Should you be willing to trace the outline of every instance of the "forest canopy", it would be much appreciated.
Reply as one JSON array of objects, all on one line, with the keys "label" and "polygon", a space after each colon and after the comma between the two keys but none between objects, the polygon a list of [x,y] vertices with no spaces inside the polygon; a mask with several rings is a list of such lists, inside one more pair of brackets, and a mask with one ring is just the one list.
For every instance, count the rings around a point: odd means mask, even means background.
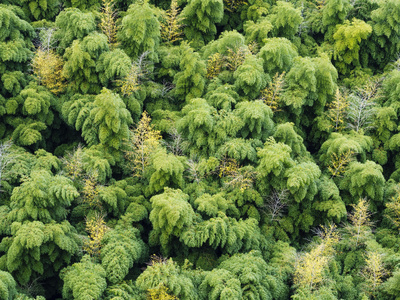
[{"label": "forest canopy", "polygon": [[142,300],[171,299],[191,300],[344,299],[400,299],[400,0],[388,0],[2,0],[0,11],[0,299]]}]

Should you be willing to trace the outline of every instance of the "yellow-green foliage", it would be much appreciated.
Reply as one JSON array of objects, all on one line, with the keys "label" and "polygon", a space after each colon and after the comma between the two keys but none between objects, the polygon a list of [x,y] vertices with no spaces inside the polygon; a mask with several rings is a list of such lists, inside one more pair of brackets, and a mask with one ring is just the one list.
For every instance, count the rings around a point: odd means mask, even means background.
[{"label": "yellow-green foliage", "polygon": [[135,264],[143,261],[147,254],[147,246],[140,238],[140,233],[138,229],[134,228],[125,228],[121,226],[117,226],[116,228],[107,231],[101,240],[102,246],[100,254],[101,256],[101,263],[106,273],[106,277],[110,282],[114,284],[122,282],[132,266]]},{"label": "yellow-green foliage", "polygon": [[345,126],[345,118],[347,109],[349,105],[349,104],[346,93],[344,96],[337,88],[334,100],[330,103],[328,105],[328,115],[329,119],[335,124],[333,126],[335,130],[340,132]]},{"label": "yellow-green foliage", "polygon": [[161,134],[160,136],[160,131],[154,129],[150,123],[151,119],[146,110],[142,115],[142,116],[135,130],[131,130],[129,138],[126,143],[125,157],[129,163],[128,169],[132,170],[133,176],[142,177],[145,175],[145,172],[150,163],[150,159],[152,154],[160,144]]},{"label": "yellow-green foliage", "polygon": [[92,262],[89,256],[87,255],[82,258],[81,262],[72,265],[64,269],[60,273],[60,278],[64,281],[62,292],[64,298],[80,300],[91,299],[100,299],[107,286],[106,277],[106,273],[102,266]]},{"label": "yellow-green foliage", "polygon": [[117,46],[117,42],[116,37],[118,28],[116,24],[116,20],[117,14],[116,9],[115,11],[113,0],[102,0],[101,17],[101,21],[99,25],[99,26],[103,33],[107,36],[108,42],[110,44],[111,48],[115,48]]},{"label": "yellow-green foliage", "polygon": [[52,93],[57,94],[63,91],[66,87],[65,78],[62,72],[63,67],[64,63],[61,57],[52,50],[46,50],[39,48],[36,52],[34,57],[32,61],[32,66],[34,74],[38,80],[38,84],[41,84],[48,88]]},{"label": "yellow-green foliage", "polygon": [[163,249],[167,249],[169,242],[173,236],[179,237],[186,227],[192,224],[195,214],[192,207],[188,202],[189,197],[180,190],[174,190],[169,188],[165,188],[164,193],[152,197],[150,200],[152,207],[149,218],[153,226],[153,234],[157,239],[153,242],[160,243]]},{"label": "yellow-green foliage", "polygon": [[178,41],[182,39],[183,32],[182,27],[183,29],[182,18],[179,14],[180,10],[178,6],[177,0],[172,0],[170,7],[165,13],[163,22],[161,22],[161,37],[168,45],[172,45],[173,43]]},{"label": "yellow-green foliage", "polygon": [[16,222],[11,224],[11,236],[4,238],[0,244],[0,249],[5,253],[1,258],[0,267],[12,273],[20,284],[25,284],[38,276],[45,278],[51,276],[55,270],[57,273],[63,266],[68,265],[71,261],[72,256],[76,254],[79,249],[78,245],[79,240],[73,226],[67,221],[63,221],[60,223],[52,222],[45,224],[39,221],[25,222],[24,223]]},{"label": "yellow-green foliage", "polygon": [[105,221],[103,216],[98,215],[94,215],[94,216],[86,220],[86,230],[89,234],[88,240],[84,243],[83,247],[84,251],[88,253],[92,257],[99,257],[101,253],[102,240],[104,236],[109,229],[106,225]]}]

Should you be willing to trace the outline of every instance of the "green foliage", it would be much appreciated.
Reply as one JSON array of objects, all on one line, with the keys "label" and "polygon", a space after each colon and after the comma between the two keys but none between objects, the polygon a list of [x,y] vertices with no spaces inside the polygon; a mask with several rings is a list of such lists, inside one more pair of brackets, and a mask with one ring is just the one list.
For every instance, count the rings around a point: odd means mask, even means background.
[{"label": "green foliage", "polygon": [[160,39],[160,24],[155,11],[146,1],[139,1],[130,6],[122,20],[120,29],[117,34],[117,38],[121,46],[129,56],[135,58],[147,51],[150,52],[150,58],[155,61],[159,60],[156,53]]},{"label": "green foliage", "polygon": [[265,44],[264,40],[267,39],[269,34],[273,28],[273,26],[270,21],[266,18],[262,18],[256,22],[250,20],[245,23],[244,24],[244,29],[245,33],[246,43],[255,42],[259,45],[262,46]]},{"label": "green foliage", "polygon": [[54,36],[56,40],[59,40],[59,52],[64,53],[65,49],[71,46],[74,40],[81,40],[90,33],[96,29],[96,25],[94,15],[91,13],[82,13],[79,9],[75,8],[67,8],[58,15],[56,19],[55,24],[58,29]]},{"label": "green foliage", "polygon": [[274,128],[274,124],[272,120],[272,111],[265,103],[260,100],[250,102],[246,101],[238,103],[234,112],[237,116],[244,124],[239,133],[243,138],[251,138],[260,140],[264,141],[271,135]]},{"label": "green foliage", "polygon": [[[120,148],[122,141],[128,139],[129,129],[129,125],[133,123],[133,121],[128,110],[127,111],[126,106],[118,94],[113,93],[109,90],[103,89],[101,93],[95,97],[95,100],[89,116],[92,122],[92,125],[97,133],[100,144],[105,146],[108,150],[109,148],[118,150]],[[83,136],[86,137],[85,132],[83,132]]]},{"label": "green foliage", "polygon": [[17,292],[16,289],[16,283],[13,277],[9,273],[4,271],[0,271],[0,298],[6,300],[13,300]]},{"label": "green foliage", "polygon": [[104,51],[108,51],[107,37],[103,34],[95,33],[90,33],[81,41],[75,40],[70,47],[65,50],[64,58],[66,59],[66,63],[64,64],[63,73],[66,78],[71,79],[70,87],[74,92],[93,93],[97,93],[100,91],[99,80],[96,70],[96,64],[95,62]]},{"label": "green foliage", "polygon": [[99,74],[99,78],[102,85],[106,87],[116,80],[118,78],[124,78],[128,74],[131,61],[129,57],[123,50],[119,49],[115,49],[108,52],[103,52],[96,63],[96,70]]},{"label": "green foliage", "polygon": [[266,262],[263,259],[258,251],[250,251],[252,252],[237,254],[222,262],[218,267],[218,269],[226,270],[239,280],[242,293],[242,299],[268,299],[285,297],[284,287],[281,277],[276,273],[273,267],[268,266]]},{"label": "green foliage", "polygon": [[228,135],[234,136],[243,125],[240,119],[234,114],[230,112],[223,111],[219,114],[217,114],[215,109],[208,104],[206,100],[199,98],[193,99],[182,110],[183,117],[177,122],[177,128],[191,144],[191,151],[194,154],[198,154],[207,155],[215,152],[219,146],[223,144],[228,137]]},{"label": "green foliage", "polygon": [[277,1],[275,6],[272,7],[271,12],[267,17],[273,26],[272,32],[275,37],[284,37],[290,39],[298,32],[299,26],[303,20],[300,9],[294,7],[292,3],[288,2],[281,1]]},{"label": "green foliage", "polygon": [[0,266],[2,270],[7,270],[14,275],[16,279],[20,284],[25,284],[39,275],[45,278],[54,276],[54,272],[58,272],[62,267],[71,262],[71,257],[77,253],[78,249],[79,240],[74,228],[67,220],[60,223],[52,222],[45,224],[39,221],[25,222],[24,223],[16,222],[11,224],[11,236],[4,238],[0,244],[0,250],[5,253],[0,259]]},{"label": "green foliage", "polygon": [[64,298],[80,300],[89,299],[98,299],[102,297],[103,293],[107,287],[106,276],[106,272],[101,265],[91,262],[90,257],[87,255],[82,258],[81,262],[72,265],[62,270],[59,277],[64,281],[62,292]]},{"label": "green foliage", "polygon": [[371,138],[367,136],[353,132],[349,134],[333,133],[330,135],[329,139],[324,142],[321,147],[320,152],[319,160],[326,166],[330,163],[333,155],[339,156],[344,154],[349,151],[358,154],[362,162],[365,161],[366,155],[372,148],[373,142]]},{"label": "green foliage", "polygon": [[153,226],[153,230],[152,234],[156,237],[156,242],[160,243],[164,251],[166,250],[170,241],[173,236],[179,237],[186,227],[192,224],[195,214],[192,207],[188,202],[189,197],[180,190],[176,190],[165,188],[163,193],[152,197],[150,200],[152,207],[149,218]]},{"label": "green foliage", "polygon": [[28,22],[24,20],[23,13],[16,7],[4,5],[0,5],[0,46],[1,50],[0,55],[0,74],[3,75],[7,71],[21,70],[26,69],[22,66],[30,59],[32,45],[31,40],[34,34],[33,28]]},{"label": "green foliage", "polygon": [[335,40],[334,49],[334,58],[336,62],[336,66],[342,74],[349,72],[348,65],[356,67],[360,66],[359,57],[360,45],[362,40],[366,40],[372,32],[372,27],[368,24],[361,20],[354,19],[351,23],[347,20],[341,25],[337,25],[333,38]]},{"label": "green foliage", "polygon": [[204,279],[199,288],[204,294],[210,295],[208,298],[214,300],[219,299],[223,300],[232,299],[238,300],[242,299],[242,291],[241,284],[240,280],[236,278],[232,273],[227,270],[223,269],[214,269],[206,275]]},{"label": "green foliage", "polygon": [[67,212],[66,207],[70,206],[72,201],[79,195],[71,180],[61,175],[52,176],[49,171],[43,170],[32,172],[29,179],[25,181],[18,187],[13,190],[11,198],[11,211],[8,217],[13,221],[22,222],[26,220],[37,221],[48,223],[52,220],[60,221],[65,219]]},{"label": "green foliage", "polygon": [[206,68],[204,62],[200,58],[199,54],[195,52],[188,44],[182,43],[180,47],[179,66],[180,71],[175,74],[173,81],[175,85],[175,94],[182,99],[186,99],[188,101],[193,98],[201,97],[203,93],[204,88],[205,84],[205,80]]},{"label": "green foliage", "polygon": [[382,173],[382,167],[374,162],[368,160],[364,163],[356,162],[351,162],[348,169],[345,174],[343,179],[340,183],[339,188],[348,192],[343,197],[346,203],[351,203],[355,201],[352,199],[366,197],[372,199],[374,206],[378,206],[383,199],[383,196],[385,180]]},{"label": "green foliage", "polygon": [[128,273],[130,268],[132,268],[133,264],[140,262],[144,258],[147,253],[147,247],[140,238],[140,232],[135,228],[124,228],[120,226],[115,229],[108,231],[102,239],[101,259],[101,263],[106,273],[107,280],[113,284],[121,283],[122,281]]},{"label": "green foliage", "polygon": [[373,32],[373,41],[375,42],[370,45],[367,44],[368,49],[373,61],[379,66],[382,67],[391,61],[397,58],[397,54],[399,50],[399,43],[400,31],[399,27],[400,21],[399,15],[400,7],[400,2],[393,0],[387,0],[379,3],[379,7],[371,13]]},{"label": "green foliage", "polygon": [[351,3],[347,0],[328,0],[324,2],[322,10],[322,23],[323,27],[322,32],[325,32],[327,37],[330,38],[335,30],[335,26],[342,23],[346,18],[347,15],[351,8]]},{"label": "green foliage", "polygon": [[259,56],[263,61],[264,70],[272,76],[276,73],[286,72],[290,70],[294,58],[298,56],[296,47],[288,40],[285,38],[270,38],[264,40],[264,46],[260,49]]},{"label": "green foliage", "polygon": [[185,266],[181,268],[171,259],[168,260],[160,258],[162,259],[154,259],[149,267],[140,275],[136,281],[137,286],[144,291],[156,288],[163,284],[174,295],[178,297],[178,299],[191,299],[195,300],[199,298],[195,285],[191,277],[187,275],[187,270],[184,270]]},{"label": "green foliage", "polygon": [[178,188],[182,187],[183,183],[183,176],[184,166],[182,161],[176,156],[172,154],[167,154],[166,150],[162,148],[152,154],[151,163],[151,169],[149,172],[150,176],[148,189],[150,193],[160,192],[164,187],[174,187]]},{"label": "green foliage", "polygon": [[223,17],[223,0],[190,0],[181,13],[182,21],[186,26],[184,29],[184,33],[194,48],[199,48],[212,40],[217,32],[216,26],[215,24],[220,22]]},{"label": "green foliage", "polygon": [[260,90],[265,87],[268,77],[264,72],[262,64],[262,60],[258,58],[253,55],[248,55],[244,60],[242,65],[240,65],[234,73],[235,85],[238,89],[251,99],[253,99],[258,95]]},{"label": "green foliage", "polygon": [[59,2],[56,0],[23,0],[19,2],[15,1],[18,6],[22,4],[22,8],[25,14],[35,20],[47,19],[50,20],[56,16],[59,11]]},{"label": "green foliage", "polygon": [[336,90],[336,82],[338,75],[336,70],[330,62],[325,58],[320,57],[314,58],[305,58],[299,57],[294,59],[294,62],[292,67],[285,77],[285,81],[287,86],[282,99],[287,106],[291,107],[297,116],[302,111],[300,108],[304,105],[313,106],[316,113],[321,113],[328,98],[334,94]]}]

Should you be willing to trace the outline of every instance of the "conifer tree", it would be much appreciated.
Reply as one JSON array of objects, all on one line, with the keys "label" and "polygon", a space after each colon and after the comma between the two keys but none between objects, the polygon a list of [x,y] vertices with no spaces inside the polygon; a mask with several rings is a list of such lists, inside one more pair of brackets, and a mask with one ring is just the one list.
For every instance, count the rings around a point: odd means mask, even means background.
[{"label": "conifer tree", "polygon": [[301,14],[300,9],[295,8],[292,3],[288,2],[281,1],[277,1],[275,6],[272,7],[271,12],[267,17],[274,26],[272,32],[275,37],[284,37],[290,39],[298,32],[299,26],[303,20]]},{"label": "conifer tree", "polygon": [[109,47],[107,41],[107,37],[103,34],[95,33],[88,34],[82,41],[74,40],[71,46],[65,50],[64,58],[66,59],[66,63],[64,64],[63,75],[69,79],[70,83],[70,88],[75,92],[92,93],[96,93],[100,92],[99,79],[96,70],[96,62],[102,53],[109,50]]},{"label": "conifer tree", "polygon": [[153,243],[161,244],[161,248],[164,252],[168,252],[170,242],[173,236],[179,237],[186,227],[192,224],[195,214],[192,207],[188,202],[189,197],[180,190],[174,190],[169,188],[165,188],[163,193],[152,197],[150,201],[152,204],[152,209],[149,218],[153,225],[153,231],[150,236],[153,236]]},{"label": "conifer tree", "polygon": [[139,230],[135,228],[124,228],[119,225],[114,229],[107,232],[106,233],[101,241],[103,246],[101,250],[101,263],[106,273],[106,277],[112,284],[121,283],[132,267],[135,264],[143,261],[147,254],[147,247],[141,239]]},{"label": "conifer tree", "polygon": [[32,44],[31,38],[33,38],[34,32],[32,27],[28,22],[24,20],[23,13],[18,8],[14,6],[0,5],[0,21],[2,25],[0,31],[0,45],[2,49],[0,56],[0,75],[2,75],[8,71],[25,70],[24,66],[30,57]]},{"label": "conifer tree", "polygon": [[348,214],[348,218],[351,224],[345,227],[347,233],[348,232],[353,240],[354,246],[356,248],[361,244],[365,243],[366,240],[371,237],[371,226],[372,224],[370,219],[371,215],[369,208],[369,203],[365,198],[360,198],[357,205],[353,205],[353,212]]}]

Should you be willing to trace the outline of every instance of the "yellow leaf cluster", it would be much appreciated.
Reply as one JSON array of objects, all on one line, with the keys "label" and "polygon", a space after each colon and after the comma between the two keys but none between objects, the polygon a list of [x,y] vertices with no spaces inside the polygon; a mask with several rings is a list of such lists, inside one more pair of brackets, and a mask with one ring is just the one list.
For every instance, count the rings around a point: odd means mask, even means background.
[{"label": "yellow leaf cluster", "polygon": [[207,70],[206,77],[209,79],[211,79],[217,76],[222,70],[225,64],[223,55],[219,54],[221,53],[216,53],[209,57],[209,58],[207,62]]},{"label": "yellow leaf cluster", "polygon": [[86,230],[89,234],[89,238],[84,244],[84,249],[90,256],[95,257],[99,257],[101,250],[101,242],[104,236],[109,229],[106,224],[103,217],[104,216],[97,215],[86,221]]},{"label": "yellow leaf cluster", "polygon": [[365,260],[366,264],[365,268],[361,271],[362,276],[365,278],[367,290],[367,293],[373,296],[375,295],[379,287],[383,281],[383,277],[387,274],[382,259],[382,255],[375,251],[367,252]]},{"label": "yellow leaf cluster", "polygon": [[120,87],[121,93],[125,96],[129,96],[139,89],[140,82],[140,78],[142,75],[140,69],[134,64],[132,64],[129,73],[121,80],[117,80],[116,84]]},{"label": "yellow leaf cluster", "polygon": [[50,49],[46,50],[38,47],[32,60],[32,65],[33,73],[37,80],[38,84],[47,87],[52,94],[57,94],[63,92],[66,86],[66,79],[62,73],[64,63],[61,57],[52,50]]},{"label": "yellow leaf cluster", "polygon": [[330,225],[328,226],[323,226],[321,234],[322,239],[321,243],[315,246],[311,251],[304,254],[299,258],[295,266],[294,283],[300,287],[305,287],[313,291],[323,284],[326,278],[324,274],[327,269],[330,260],[335,252],[333,246],[337,244],[340,238],[339,234],[336,231],[336,225]]},{"label": "yellow leaf cluster", "polygon": [[79,178],[83,175],[83,164],[82,160],[83,150],[81,146],[79,145],[76,150],[73,154],[70,153],[66,155],[67,156],[63,159],[64,167],[65,171],[66,171],[68,176],[72,178],[72,180]]},{"label": "yellow leaf cluster", "polygon": [[150,300],[175,300],[179,299],[175,296],[168,293],[169,289],[162,283],[160,285],[155,288],[151,289],[148,289],[147,294],[147,299]]},{"label": "yellow leaf cluster", "polygon": [[101,17],[100,23],[99,26],[103,33],[107,36],[108,42],[110,44],[111,48],[115,48],[117,45],[117,38],[116,38],[118,27],[116,24],[116,20],[117,14],[116,10],[114,9],[114,5],[113,0],[102,0]]},{"label": "yellow leaf cluster", "polygon": [[238,10],[238,8],[239,8],[244,5],[247,5],[247,2],[243,0],[224,0],[224,9],[225,9],[230,12],[234,12]]},{"label": "yellow leaf cluster", "polygon": [[280,74],[276,73],[272,80],[265,89],[261,90],[261,100],[263,100],[266,105],[274,112],[280,111],[279,107],[281,96],[284,86],[284,80],[285,72],[284,72],[279,75]]},{"label": "yellow leaf cluster", "polygon": [[161,37],[163,41],[170,45],[177,41],[181,40],[183,33],[182,29],[183,25],[182,23],[183,18],[179,16],[180,9],[178,7],[177,0],[172,0],[171,2],[170,9],[165,12],[164,18],[160,25],[161,25]]},{"label": "yellow leaf cluster", "polygon": [[87,176],[84,180],[84,184],[82,192],[83,196],[83,203],[84,203],[90,206],[88,207],[95,208],[101,208],[101,204],[100,200],[98,196],[97,183],[97,176],[92,174]]},{"label": "yellow leaf cluster", "polygon": [[253,53],[246,47],[237,47],[233,49],[228,47],[227,53],[228,52],[225,56],[219,53],[216,53],[210,56],[207,62],[207,75],[206,73],[207,78],[211,79],[218,75],[224,68],[226,68],[231,71],[235,71],[244,61],[247,55]]},{"label": "yellow leaf cluster", "polygon": [[238,188],[242,191],[252,187],[254,181],[255,175],[254,171],[247,170],[243,170],[235,159],[228,158],[224,158],[221,162],[217,169],[218,170],[218,174],[220,178],[224,177],[228,180],[225,182],[225,186],[234,188]]},{"label": "yellow leaf cluster", "polygon": [[334,130],[337,131],[341,131],[346,126],[344,126],[346,110],[348,108],[349,104],[347,97],[347,96],[342,94],[339,89],[337,89],[335,95],[335,100],[328,104],[328,118],[335,124],[331,126],[336,129]]},{"label": "yellow leaf cluster", "polygon": [[232,71],[236,71],[239,66],[243,63],[247,55],[251,54],[251,53],[247,47],[239,47],[232,49],[233,48],[228,48],[228,54],[225,59],[226,59],[226,65],[228,69]]},{"label": "yellow leaf cluster", "polygon": [[127,144],[127,150],[125,150],[125,158],[130,162],[130,166],[133,172],[133,176],[142,177],[145,172],[145,168],[149,165],[150,157],[154,150],[159,146],[161,137],[160,131],[154,130],[152,125],[150,124],[151,118],[145,110],[142,115],[141,119],[138,124],[137,128],[131,132],[130,140]]},{"label": "yellow leaf cluster", "polygon": [[337,153],[332,153],[331,156],[330,164],[328,165],[328,169],[329,171],[332,175],[332,177],[341,176],[346,170],[347,165],[351,162],[354,156],[354,151],[353,151],[349,149],[349,150],[339,155],[335,154]]},{"label": "yellow leaf cluster", "polygon": [[354,209],[352,213],[349,213],[348,218],[352,226],[347,228],[355,239],[355,246],[357,247],[363,237],[367,233],[371,230],[369,228],[372,224],[370,218],[371,214],[369,211],[369,202],[365,198],[361,198],[357,205],[352,205],[353,209]]}]

